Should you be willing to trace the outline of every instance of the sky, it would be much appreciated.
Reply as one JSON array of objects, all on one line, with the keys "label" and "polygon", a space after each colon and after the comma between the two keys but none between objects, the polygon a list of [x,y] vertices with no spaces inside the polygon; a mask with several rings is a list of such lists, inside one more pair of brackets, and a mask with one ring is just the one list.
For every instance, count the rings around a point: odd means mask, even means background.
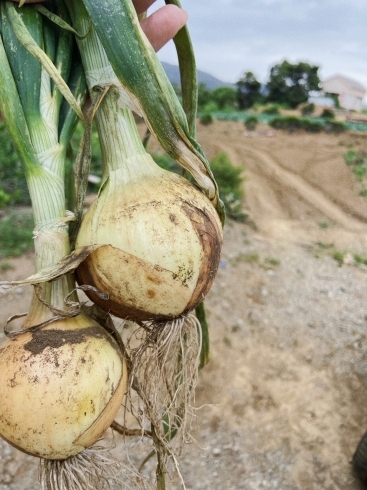
[{"label": "sky", "polygon": [[[264,83],[268,80],[270,68],[285,59],[292,63],[303,61],[320,67],[319,74],[321,80],[337,73],[353,78],[367,88],[367,0],[181,0],[182,7],[189,13],[188,25],[195,52],[197,68],[211,74],[225,82],[234,83],[247,71],[253,72],[257,79]],[[174,64],[178,63],[173,43],[169,42],[159,53],[159,59]],[[158,0],[151,12],[164,4],[162,0]]]}]

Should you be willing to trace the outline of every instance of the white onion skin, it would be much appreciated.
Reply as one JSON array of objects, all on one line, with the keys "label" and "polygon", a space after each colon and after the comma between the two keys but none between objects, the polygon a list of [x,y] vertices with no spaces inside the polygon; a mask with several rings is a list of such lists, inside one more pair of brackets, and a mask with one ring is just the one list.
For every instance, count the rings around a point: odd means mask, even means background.
[{"label": "white onion skin", "polygon": [[82,451],[96,442],[111,424],[121,405],[126,388],[127,378],[126,365],[116,342],[101,326],[85,315],[79,315],[74,318],[59,320],[32,333],[28,332],[7,340],[0,348],[0,390],[1,394],[0,415],[0,434],[2,438],[23,452],[46,459],[65,459]]},{"label": "white onion skin", "polygon": [[159,168],[149,155],[145,155],[135,166],[110,172],[107,183],[84,217],[76,242],[76,248],[97,244],[110,246],[102,247],[88,257],[75,271],[79,283],[92,285],[102,292],[109,295],[109,300],[102,300],[94,292],[86,292],[90,298],[102,308],[118,317],[136,320],[168,320],[189,312],[202,301],[213,283],[219,264],[222,241],[222,228],[217,212],[205,195],[195,186],[182,177]]}]

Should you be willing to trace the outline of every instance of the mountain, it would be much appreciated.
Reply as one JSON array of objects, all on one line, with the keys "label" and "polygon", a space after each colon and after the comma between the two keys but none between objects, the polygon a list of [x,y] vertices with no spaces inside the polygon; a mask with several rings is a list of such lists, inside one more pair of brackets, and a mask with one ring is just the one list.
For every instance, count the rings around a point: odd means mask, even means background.
[{"label": "mountain", "polygon": [[[203,71],[197,70],[198,83],[205,83],[207,90],[212,90],[222,86],[233,86],[233,84],[228,83],[224,82],[209,74]],[[179,68],[177,65],[173,65],[166,62],[162,62],[162,65],[169,79],[173,86],[180,86],[180,77]]]}]

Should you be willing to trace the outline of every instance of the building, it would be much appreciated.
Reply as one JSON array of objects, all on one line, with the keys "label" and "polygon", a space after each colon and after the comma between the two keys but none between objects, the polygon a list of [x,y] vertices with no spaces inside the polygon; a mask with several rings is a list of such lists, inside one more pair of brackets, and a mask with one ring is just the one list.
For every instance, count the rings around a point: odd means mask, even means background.
[{"label": "building", "polygon": [[367,92],[365,87],[358,82],[347,77],[337,74],[324,80],[322,84],[322,93],[329,95],[336,96],[338,99],[340,107],[349,110],[361,111],[363,108],[363,99]]}]

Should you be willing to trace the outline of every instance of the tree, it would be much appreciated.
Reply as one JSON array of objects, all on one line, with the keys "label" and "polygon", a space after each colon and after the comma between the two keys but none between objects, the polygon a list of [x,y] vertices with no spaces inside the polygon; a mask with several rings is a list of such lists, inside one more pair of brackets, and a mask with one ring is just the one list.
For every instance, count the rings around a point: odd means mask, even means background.
[{"label": "tree", "polygon": [[198,86],[198,109],[202,109],[210,102],[211,98],[211,92],[206,88],[206,84],[201,82]]},{"label": "tree", "polygon": [[215,89],[211,92],[211,100],[217,104],[219,110],[222,110],[226,108],[234,108],[236,104],[237,98],[236,90],[234,88],[227,86],[222,86]]},{"label": "tree", "polygon": [[261,90],[261,85],[252,72],[245,72],[243,77],[238,80],[236,84],[237,88],[237,97],[238,105],[240,109],[245,109],[250,107],[262,99]]},{"label": "tree", "polygon": [[293,108],[308,100],[309,92],[320,89],[320,80],[318,74],[319,66],[313,66],[305,62],[300,62],[296,64],[292,64],[285,60],[280,64],[275,65],[271,68],[269,81],[267,85],[268,93],[268,101],[287,104]]}]

